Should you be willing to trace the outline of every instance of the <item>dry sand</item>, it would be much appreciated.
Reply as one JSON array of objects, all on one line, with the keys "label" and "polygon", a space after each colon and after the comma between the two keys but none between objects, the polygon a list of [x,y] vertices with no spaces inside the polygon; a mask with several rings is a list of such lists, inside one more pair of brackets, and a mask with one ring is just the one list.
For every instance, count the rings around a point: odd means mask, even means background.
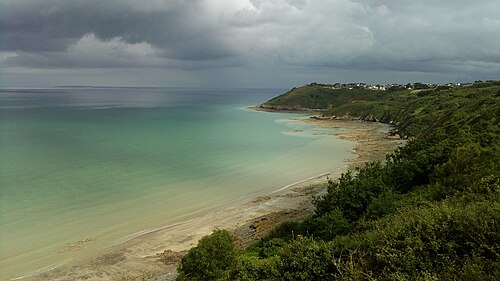
[{"label": "dry sand", "polygon": [[[301,220],[313,214],[314,208],[311,202],[312,196],[319,194],[325,190],[327,180],[327,175],[322,175],[288,187],[288,188],[223,208],[210,211],[183,222],[152,231],[110,248],[107,253],[89,261],[84,264],[70,268],[59,268],[43,274],[22,279],[23,280],[174,280],[176,272],[176,268],[183,254],[190,248],[194,246],[201,237],[211,233],[213,229],[218,228],[231,230],[240,245],[247,245],[253,241],[265,235],[275,226],[285,221],[294,220]],[[342,128],[335,134],[341,138],[357,142],[355,149],[357,157],[349,161],[345,167],[328,176],[331,179],[336,179],[344,172],[371,160],[384,160],[387,153],[392,151],[404,142],[398,138],[389,136],[390,127],[386,124],[355,121],[306,119],[305,122],[313,123],[318,126],[332,128]]]}]

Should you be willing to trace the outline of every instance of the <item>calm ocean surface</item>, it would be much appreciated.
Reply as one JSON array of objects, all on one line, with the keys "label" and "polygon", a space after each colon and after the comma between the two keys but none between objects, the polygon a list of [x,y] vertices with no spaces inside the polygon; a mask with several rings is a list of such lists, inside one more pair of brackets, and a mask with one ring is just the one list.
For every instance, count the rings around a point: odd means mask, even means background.
[{"label": "calm ocean surface", "polygon": [[305,115],[258,112],[244,109],[245,106],[258,104],[285,91],[278,89],[238,89],[212,90],[181,88],[56,88],[52,89],[0,89],[0,280],[31,274],[94,255],[132,233],[181,221],[194,213],[251,198],[256,195],[273,191],[292,183],[342,167],[346,158],[352,157],[352,143],[331,137],[331,130],[318,128],[292,119]]}]

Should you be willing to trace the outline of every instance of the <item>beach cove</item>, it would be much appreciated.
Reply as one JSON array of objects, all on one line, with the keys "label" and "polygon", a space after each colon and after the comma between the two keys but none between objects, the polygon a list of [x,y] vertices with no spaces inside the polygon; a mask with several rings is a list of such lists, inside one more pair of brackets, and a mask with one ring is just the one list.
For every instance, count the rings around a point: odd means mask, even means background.
[{"label": "beach cove", "polygon": [[385,124],[356,121],[324,120],[301,118],[299,122],[312,123],[319,127],[328,128],[342,128],[334,133],[336,137],[356,142],[354,149],[356,153],[354,157],[345,161],[345,165],[330,173],[309,178],[287,186],[275,191],[203,213],[195,215],[190,219],[140,234],[122,244],[112,247],[109,252],[86,263],[66,270],[56,270],[37,276],[32,280],[174,280],[176,275],[176,268],[182,256],[204,236],[209,234],[215,229],[227,229],[232,232],[240,245],[247,246],[252,242],[266,235],[276,226],[286,221],[297,221],[311,216],[314,212],[314,207],[311,202],[313,196],[321,195],[325,190],[327,180],[336,180],[340,175],[348,170],[362,165],[368,161],[377,160],[383,161],[386,155],[404,143],[401,139],[391,137],[388,133],[391,127]]},{"label": "beach cove", "polygon": [[[271,90],[251,100],[234,100],[233,91],[205,93],[191,90],[153,89],[50,89],[45,91],[16,93],[17,100],[10,91],[2,92],[2,140],[10,147],[1,165],[7,176],[2,178],[2,225],[2,256],[0,262],[6,278],[16,280],[104,280],[145,275],[171,276],[182,253],[194,245],[199,238],[211,232],[215,227],[233,229],[243,245],[265,234],[269,228],[284,220],[304,218],[312,213],[311,195],[321,192],[323,186],[307,187],[311,184],[325,183],[327,177],[334,179],[349,167],[370,159],[382,159],[399,141],[387,141],[388,127],[380,124],[360,122],[334,123],[313,123],[303,114],[266,113],[243,109],[244,104],[254,104],[274,94]],[[208,97],[216,102],[207,105]]]}]

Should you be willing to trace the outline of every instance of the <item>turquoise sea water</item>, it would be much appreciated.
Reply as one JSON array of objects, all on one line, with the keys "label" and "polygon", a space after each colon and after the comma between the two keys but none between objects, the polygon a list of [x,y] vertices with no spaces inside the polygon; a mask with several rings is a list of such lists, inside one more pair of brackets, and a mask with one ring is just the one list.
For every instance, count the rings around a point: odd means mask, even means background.
[{"label": "turquoise sea water", "polygon": [[[232,89],[210,90],[179,88],[56,88],[52,89],[0,89],[0,280],[14,278],[79,260],[102,251],[129,234],[179,221],[194,213],[247,199],[253,196],[279,189],[291,183],[326,172],[331,172],[344,165],[344,160],[352,155],[352,143],[337,139],[331,135],[331,130],[322,129],[294,120],[305,115],[256,112],[243,107],[262,102],[282,92],[278,89]],[[70,251],[71,245],[78,245],[78,241],[86,241],[79,251]]]}]

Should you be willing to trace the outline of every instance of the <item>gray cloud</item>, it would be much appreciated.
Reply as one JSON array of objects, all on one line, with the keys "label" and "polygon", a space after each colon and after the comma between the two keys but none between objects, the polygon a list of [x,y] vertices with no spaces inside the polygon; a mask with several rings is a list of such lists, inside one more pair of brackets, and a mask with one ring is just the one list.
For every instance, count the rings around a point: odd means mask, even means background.
[{"label": "gray cloud", "polygon": [[360,72],[391,71],[415,73],[456,73],[455,77],[471,77],[475,75],[500,76],[500,2],[496,0],[459,1],[364,0],[244,0],[234,1],[212,0],[151,0],[147,1],[119,0],[43,0],[0,0],[0,64],[5,68],[79,69],[92,68],[145,68],[194,70],[232,68],[238,67],[261,71],[272,69],[307,73],[303,69],[342,70]]},{"label": "gray cloud", "polygon": [[8,51],[21,51],[26,53],[63,52],[70,48],[85,36],[91,34],[104,42],[117,38],[131,44],[140,43],[147,43],[163,49],[164,54],[170,58],[185,60],[202,60],[231,56],[230,50],[222,45],[215,32],[211,31],[214,27],[203,22],[203,18],[197,15],[198,11],[202,12],[201,1],[105,1],[91,0],[85,1],[57,0],[35,1],[20,0],[18,1],[2,1],[1,11],[2,41],[2,49]]}]

